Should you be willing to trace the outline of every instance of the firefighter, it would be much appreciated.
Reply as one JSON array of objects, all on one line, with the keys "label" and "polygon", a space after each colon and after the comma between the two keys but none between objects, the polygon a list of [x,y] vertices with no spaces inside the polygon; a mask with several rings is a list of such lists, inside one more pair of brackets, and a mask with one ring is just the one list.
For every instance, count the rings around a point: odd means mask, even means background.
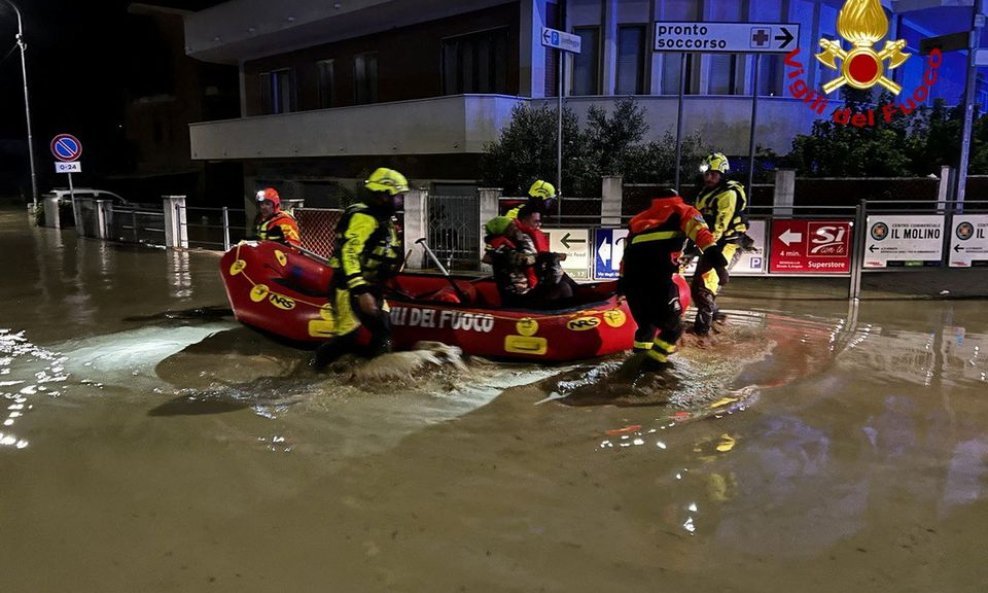
[{"label": "firefighter", "polygon": [[725,271],[727,263],[718,244],[698,210],[689,205],[673,190],[663,190],[647,209],[630,220],[621,267],[621,275],[618,282],[618,292],[626,298],[633,317],[638,327],[634,340],[634,351],[646,353],[642,370],[657,371],[670,367],[669,358],[676,350],[676,345],[682,333],[680,319],[683,311],[674,277],[679,271],[679,261],[687,239],[692,240],[716,270]]},{"label": "firefighter", "polygon": [[[409,189],[406,178],[399,172],[386,168],[377,168],[363,184],[369,195],[364,201],[353,204],[347,208],[337,227],[334,254],[329,261],[334,273],[330,288],[330,303],[332,304],[335,336],[317,349],[311,366],[320,370],[344,353],[353,352],[371,357],[391,350],[391,329],[389,307],[383,296],[385,282],[399,271],[403,258],[398,230],[394,217],[395,212],[401,208],[404,195]],[[359,343],[357,330],[363,326],[371,336],[368,344]]]},{"label": "firefighter", "polygon": [[549,210],[554,206],[557,196],[555,187],[550,183],[541,179],[537,179],[530,187],[528,191],[529,196],[526,203],[516,205],[504,215],[513,219],[517,218],[520,210],[523,206],[527,205],[540,212],[540,214],[548,214]]},{"label": "firefighter", "polygon": [[[721,248],[728,270],[735,264],[741,253],[739,246],[747,240],[747,200],[743,186],[739,183],[726,178],[729,168],[729,161],[723,153],[713,153],[704,158],[699,168],[703,176],[703,186],[696,198],[695,207],[699,210],[715,240]],[[693,329],[697,335],[707,335],[715,318],[719,316],[716,304],[716,296],[722,284],[726,284],[728,280],[726,273],[722,279],[716,273],[712,262],[701,256],[691,282],[692,298],[697,311]]]},{"label": "firefighter", "polygon": [[256,199],[259,208],[259,212],[255,220],[255,233],[258,239],[278,241],[300,247],[301,241],[298,224],[294,217],[288,212],[281,210],[281,202],[279,194],[276,189],[269,187],[256,192]]}]

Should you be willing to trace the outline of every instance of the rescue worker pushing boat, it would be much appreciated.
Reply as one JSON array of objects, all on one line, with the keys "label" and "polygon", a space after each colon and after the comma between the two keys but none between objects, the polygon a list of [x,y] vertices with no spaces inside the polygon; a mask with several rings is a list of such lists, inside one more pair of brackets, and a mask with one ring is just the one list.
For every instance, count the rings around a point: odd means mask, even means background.
[{"label": "rescue worker pushing boat", "polygon": [[670,367],[669,358],[675,351],[682,331],[680,320],[683,310],[674,276],[679,273],[679,262],[686,239],[692,240],[702,252],[703,256],[717,273],[726,275],[727,262],[724,258],[721,246],[710,231],[699,211],[688,204],[673,190],[664,190],[652,202],[649,208],[633,217],[629,223],[629,233],[626,240],[617,291],[626,297],[630,310],[638,328],[635,334],[634,348],[636,352],[647,352],[641,370],[658,371]]},{"label": "rescue worker pushing boat", "polygon": [[[320,370],[345,353],[352,352],[372,357],[391,350],[391,325],[388,305],[383,296],[385,282],[399,271],[403,259],[398,229],[394,219],[395,212],[401,208],[404,195],[409,189],[406,178],[399,172],[386,168],[377,168],[363,184],[369,195],[364,201],[353,204],[346,209],[336,229],[336,244],[330,263],[333,273],[329,296],[333,314],[335,336],[317,349],[311,366]],[[368,344],[361,344],[357,332],[363,326],[371,336]]]}]

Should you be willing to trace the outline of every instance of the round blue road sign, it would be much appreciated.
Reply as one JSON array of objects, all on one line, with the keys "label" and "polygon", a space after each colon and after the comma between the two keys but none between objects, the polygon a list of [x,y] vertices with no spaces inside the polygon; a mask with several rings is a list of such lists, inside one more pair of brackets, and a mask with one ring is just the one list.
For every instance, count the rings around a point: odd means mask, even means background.
[{"label": "round blue road sign", "polygon": [[75,161],[81,156],[83,149],[81,142],[75,137],[69,134],[58,134],[52,140],[50,146],[51,151],[54,157],[59,160],[64,162]]}]

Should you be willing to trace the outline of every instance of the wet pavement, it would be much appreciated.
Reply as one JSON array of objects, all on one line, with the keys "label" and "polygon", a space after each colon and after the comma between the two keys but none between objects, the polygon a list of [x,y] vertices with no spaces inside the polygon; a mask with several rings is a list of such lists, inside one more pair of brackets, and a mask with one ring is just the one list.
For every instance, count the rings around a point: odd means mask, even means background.
[{"label": "wet pavement", "polygon": [[[13,593],[77,591],[612,591],[616,590],[773,591],[984,592],[988,578],[983,541],[988,527],[988,315],[979,294],[988,284],[980,269],[867,274],[865,299],[856,308],[846,302],[846,279],[735,280],[721,301],[731,315],[713,339],[688,338],[670,375],[644,381],[626,373],[625,357],[553,367],[498,364],[472,359],[418,368],[410,378],[387,377],[359,365],[318,376],[305,366],[309,354],[278,344],[222,315],[226,300],[217,269],[219,253],[180,253],[78,240],[72,232],[31,228],[22,212],[0,211],[0,263],[9,273],[0,294],[0,590]],[[943,289],[962,299],[933,300]]]}]

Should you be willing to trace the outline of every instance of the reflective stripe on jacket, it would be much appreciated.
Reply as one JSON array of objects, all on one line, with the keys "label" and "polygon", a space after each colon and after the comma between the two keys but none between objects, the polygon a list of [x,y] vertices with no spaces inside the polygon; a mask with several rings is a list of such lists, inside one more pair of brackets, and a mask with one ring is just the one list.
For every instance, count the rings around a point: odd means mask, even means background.
[{"label": "reflective stripe on jacket", "polygon": [[279,210],[268,219],[258,223],[256,234],[260,240],[268,240],[283,241],[292,245],[301,245],[300,233],[297,222],[292,215],[287,212]]}]

